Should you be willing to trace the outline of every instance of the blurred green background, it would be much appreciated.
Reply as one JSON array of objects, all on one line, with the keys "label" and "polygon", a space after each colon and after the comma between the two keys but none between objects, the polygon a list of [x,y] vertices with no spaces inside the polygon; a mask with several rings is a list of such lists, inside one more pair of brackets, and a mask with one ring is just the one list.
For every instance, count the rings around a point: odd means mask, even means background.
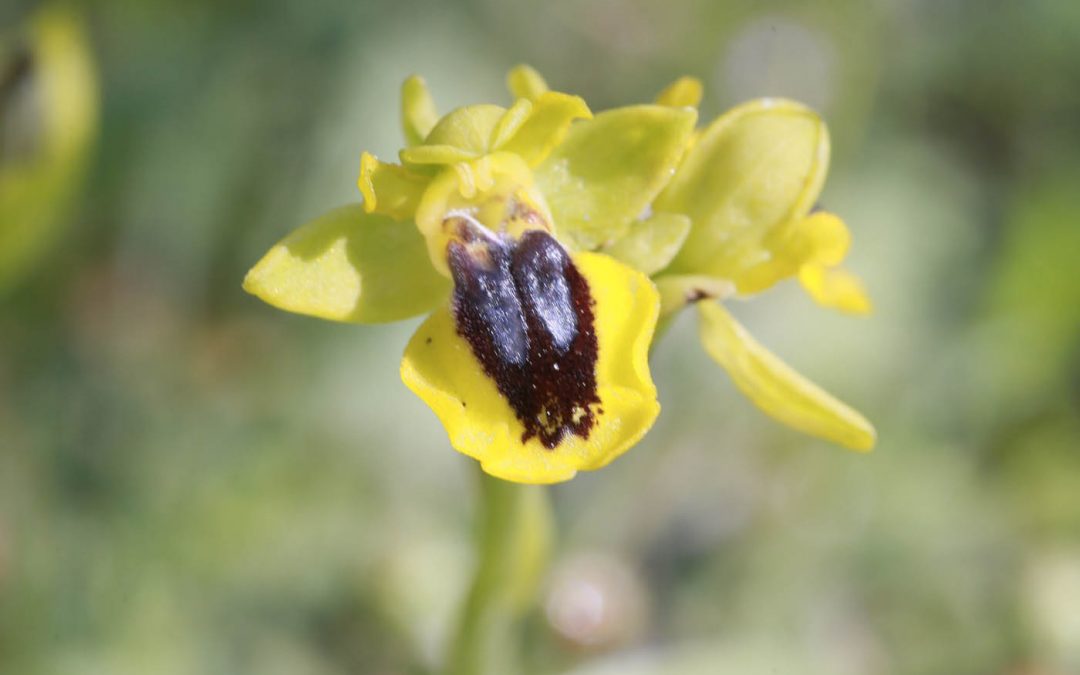
[{"label": "blurred green background", "polygon": [[[585,675],[750,673],[1061,675],[1080,671],[1080,4],[1071,0],[758,2],[697,0],[246,2],[99,0],[80,3],[74,25],[89,43],[101,106],[87,141],[65,158],[29,210],[40,216],[40,255],[0,256],[14,270],[0,291],[0,672],[7,674],[429,673],[439,664],[450,619],[470,576],[474,478],[470,461],[450,450],[437,420],[397,379],[399,355],[416,322],[380,327],[338,325],[277,312],[239,290],[245,270],[284,233],[331,207],[359,199],[355,183],[361,149],[392,158],[402,141],[397,127],[398,85],[407,74],[424,74],[442,110],[477,100],[505,103],[504,72],[519,61],[534,64],[555,88],[584,96],[595,109],[647,100],[677,75],[692,74],[706,82],[705,119],[744,99],[770,94],[797,98],[822,110],[834,138],[833,168],[822,201],[848,221],[855,238],[850,267],[865,277],[877,309],[869,319],[850,319],[816,308],[790,283],[734,309],[761,340],[805,374],[864,411],[877,424],[881,443],[870,456],[852,454],[776,425],[752,407],[696,346],[694,317],[682,318],[653,357],[664,413],[645,441],[611,466],[554,489],[561,539],[541,603],[526,625],[530,672]],[[19,65],[39,3],[4,0],[0,12],[0,163],[9,178],[48,142],[47,110],[26,114]],[[0,230],[28,242],[7,211]]]}]

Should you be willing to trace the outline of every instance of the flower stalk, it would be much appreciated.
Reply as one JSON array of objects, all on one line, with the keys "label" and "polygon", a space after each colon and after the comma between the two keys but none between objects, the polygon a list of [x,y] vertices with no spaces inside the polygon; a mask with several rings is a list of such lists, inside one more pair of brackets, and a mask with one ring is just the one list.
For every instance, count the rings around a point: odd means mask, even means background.
[{"label": "flower stalk", "polygon": [[475,576],[462,608],[458,624],[450,642],[445,671],[446,675],[482,675],[520,672],[520,623],[525,613],[532,607],[549,560],[553,531],[553,521],[547,489],[542,486],[518,484],[499,479],[477,470],[479,492],[476,543],[478,557]]}]

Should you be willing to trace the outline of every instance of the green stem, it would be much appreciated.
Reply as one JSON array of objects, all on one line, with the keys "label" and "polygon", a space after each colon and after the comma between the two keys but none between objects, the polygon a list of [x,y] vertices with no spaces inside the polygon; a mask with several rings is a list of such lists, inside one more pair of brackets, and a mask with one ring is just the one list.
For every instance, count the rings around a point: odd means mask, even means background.
[{"label": "green stem", "polygon": [[482,675],[520,672],[519,655],[519,625],[522,616],[533,603],[539,583],[547,564],[552,534],[552,521],[547,492],[543,487],[511,483],[480,473],[479,533],[477,537],[478,563],[476,575],[463,607],[456,633],[450,647],[446,670],[447,675]]}]

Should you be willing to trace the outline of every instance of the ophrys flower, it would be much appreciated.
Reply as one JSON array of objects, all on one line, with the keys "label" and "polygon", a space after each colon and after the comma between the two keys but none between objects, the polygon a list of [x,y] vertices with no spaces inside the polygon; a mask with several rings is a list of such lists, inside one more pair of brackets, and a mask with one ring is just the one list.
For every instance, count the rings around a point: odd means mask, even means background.
[{"label": "ophrys flower", "polygon": [[[702,267],[684,244],[709,245],[713,222],[702,204],[709,200],[693,187],[715,144],[709,129],[695,138],[694,80],[685,80],[654,104],[624,107],[593,115],[581,98],[551,91],[535,71],[521,66],[510,73],[509,85],[517,100],[508,108],[486,104],[461,107],[440,118],[422,80],[410,77],[403,87],[402,119],[407,143],[396,164],[362,154],[359,185],[364,202],[335,210],[296,231],[271,250],[249,273],[244,288],[280,308],[330,319],[366,323],[392,321],[430,312],[409,343],[401,367],[402,380],[441,418],[454,448],[477,459],[492,475],[521,482],[556,482],[605,465],[637,442],[652,425],[659,411],[647,357],[661,310],[661,295],[649,277],[658,273],[667,311],[743,283],[742,254],[730,254],[736,267]],[[797,240],[784,249],[799,270],[833,266],[836,252],[808,254]],[[776,280],[788,273],[790,265],[768,272]]]}]

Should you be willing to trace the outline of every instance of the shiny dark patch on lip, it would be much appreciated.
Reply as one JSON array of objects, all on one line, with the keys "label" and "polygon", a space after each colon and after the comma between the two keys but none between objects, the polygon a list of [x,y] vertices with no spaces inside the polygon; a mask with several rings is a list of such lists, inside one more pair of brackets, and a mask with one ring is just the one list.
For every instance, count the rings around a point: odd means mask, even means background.
[{"label": "shiny dark patch on lip", "polygon": [[458,333],[470,344],[471,350],[524,426],[523,443],[535,437],[548,449],[554,449],[568,433],[587,438],[595,422],[598,397],[595,371],[598,346],[594,328],[593,302],[589,286],[564,249],[547,233],[530,230],[518,240],[494,239],[485,242],[481,251],[455,240],[448,245],[448,262],[455,284],[452,307]]}]

